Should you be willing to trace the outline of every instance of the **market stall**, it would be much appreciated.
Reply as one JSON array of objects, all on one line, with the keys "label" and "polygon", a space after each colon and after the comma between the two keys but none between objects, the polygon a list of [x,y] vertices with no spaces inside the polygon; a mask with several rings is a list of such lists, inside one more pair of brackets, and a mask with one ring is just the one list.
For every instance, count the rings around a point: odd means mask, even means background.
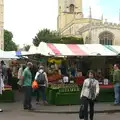
[{"label": "market stall", "polygon": [[3,61],[4,67],[5,72],[4,79],[5,88],[2,95],[0,95],[0,102],[13,102],[14,100],[14,94],[13,89],[17,89],[17,80],[18,82],[17,75],[17,70],[19,66],[18,58],[20,60],[21,57],[17,57],[20,56],[21,56],[21,51],[4,51],[0,50],[0,61]]},{"label": "market stall", "polygon": [[[80,95],[82,87],[82,84],[78,86],[77,84],[69,84],[65,85],[61,84],[52,84],[52,85],[48,87],[46,91],[47,91],[46,93],[48,102],[49,104],[62,105],[75,105],[80,104]],[[113,85],[111,84],[107,85],[100,85],[100,93],[96,100],[98,102],[113,102],[114,100],[114,92]]]},{"label": "market stall", "polygon": [[[50,88],[49,86],[47,90],[47,94],[48,102],[51,104],[61,105],[64,104],[78,104],[80,103],[79,99],[80,91],[81,93],[82,84],[84,81],[86,74],[89,69],[92,69],[96,71],[96,73],[98,80],[99,81],[101,90],[100,89],[100,94],[97,100],[103,102],[108,102],[113,101],[114,97],[113,96],[114,92],[113,90],[113,86],[111,82],[112,80],[112,75],[113,74],[109,75],[108,74],[112,73],[112,68],[109,66],[112,64],[110,60],[108,63],[108,58],[113,59],[118,55],[118,52],[116,52],[112,50],[107,48],[107,47],[100,44],[81,44],[83,45],[77,44],[59,44],[47,43],[41,42],[38,48],[37,49],[37,53],[48,57],[49,58],[55,59],[59,57],[63,57],[62,61],[59,66],[59,68],[57,71],[52,68],[55,68],[55,65],[51,65],[50,69],[53,73],[52,74],[48,73],[48,78],[50,83],[52,84]],[[63,78],[68,76],[69,81],[67,84],[63,82]],[[64,75],[62,71],[63,67],[64,69],[65,74]],[[78,75],[81,71],[82,73],[83,74],[79,75]],[[62,65],[63,61],[66,63]],[[50,63],[56,63],[56,62],[55,61]],[[61,73],[58,73],[60,69]],[[79,90],[75,88],[77,88],[78,86]],[[107,76],[106,74],[107,71]],[[57,83],[55,84],[52,83]],[[59,88],[58,86],[59,83]],[[71,88],[72,85],[72,90]],[[76,98],[74,99],[71,98]]]}]

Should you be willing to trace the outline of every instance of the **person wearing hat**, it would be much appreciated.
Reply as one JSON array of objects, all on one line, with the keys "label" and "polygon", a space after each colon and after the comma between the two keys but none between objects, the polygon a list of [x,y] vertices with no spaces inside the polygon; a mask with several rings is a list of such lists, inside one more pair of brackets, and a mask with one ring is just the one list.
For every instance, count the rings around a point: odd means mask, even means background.
[{"label": "person wearing hat", "polygon": [[48,104],[46,98],[45,90],[47,86],[48,88],[48,80],[46,72],[44,70],[44,66],[41,65],[39,68],[39,69],[35,76],[35,80],[37,81],[39,86],[37,94],[37,99],[36,100],[38,104],[39,102],[39,97],[40,99],[39,90],[41,92],[43,104]]}]

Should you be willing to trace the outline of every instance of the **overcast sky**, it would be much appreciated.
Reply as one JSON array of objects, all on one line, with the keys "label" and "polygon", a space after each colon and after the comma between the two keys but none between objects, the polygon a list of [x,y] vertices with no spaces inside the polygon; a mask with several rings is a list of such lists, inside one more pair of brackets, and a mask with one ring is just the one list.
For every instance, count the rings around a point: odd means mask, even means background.
[{"label": "overcast sky", "polygon": [[[58,0],[4,0],[4,28],[12,32],[14,37],[14,41],[18,44],[31,44],[32,42],[32,37],[33,39],[38,31],[44,29],[42,28],[47,28],[52,30],[56,30],[57,28],[57,19],[58,9],[57,11],[58,5]],[[89,6],[91,6],[92,10],[92,17],[97,18],[101,18],[101,17],[103,13],[104,19],[106,19],[110,22],[114,22],[119,23],[119,16],[120,0],[83,0],[83,8],[84,16],[87,17],[89,16]]]}]

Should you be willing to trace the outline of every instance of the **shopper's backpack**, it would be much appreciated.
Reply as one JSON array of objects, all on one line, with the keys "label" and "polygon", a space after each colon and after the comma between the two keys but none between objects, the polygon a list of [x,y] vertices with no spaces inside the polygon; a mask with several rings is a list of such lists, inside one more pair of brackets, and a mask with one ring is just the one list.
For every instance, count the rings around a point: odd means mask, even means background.
[{"label": "shopper's backpack", "polygon": [[41,85],[45,84],[45,79],[46,81],[44,72],[40,73],[39,71],[39,74],[37,78],[37,81],[39,85]]}]

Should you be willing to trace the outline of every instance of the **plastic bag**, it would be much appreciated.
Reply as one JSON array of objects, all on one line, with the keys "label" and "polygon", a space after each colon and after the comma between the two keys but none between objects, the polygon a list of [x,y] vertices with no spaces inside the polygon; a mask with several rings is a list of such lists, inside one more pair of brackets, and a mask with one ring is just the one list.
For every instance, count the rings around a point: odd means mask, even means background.
[{"label": "plastic bag", "polygon": [[36,80],[34,80],[32,84],[32,88],[34,89],[38,88],[38,84]]}]

